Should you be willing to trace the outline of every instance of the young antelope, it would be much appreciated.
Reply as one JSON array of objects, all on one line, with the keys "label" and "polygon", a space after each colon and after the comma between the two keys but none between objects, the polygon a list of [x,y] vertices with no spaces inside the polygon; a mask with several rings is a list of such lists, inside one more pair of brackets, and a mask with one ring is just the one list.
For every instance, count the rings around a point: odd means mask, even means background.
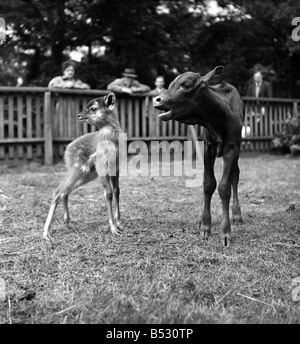
[{"label": "young antelope", "polygon": [[[109,95],[91,100],[87,105],[86,109],[77,116],[79,120],[95,126],[97,131],[83,135],[71,142],[66,148],[64,157],[67,170],[66,176],[54,193],[51,205],[43,231],[43,238],[50,242],[50,228],[55,210],[60,200],[62,200],[64,211],[64,222],[69,224],[70,218],[68,204],[68,198],[70,193],[77,188],[99,177],[104,190],[108,211],[110,229],[113,234],[121,234],[121,228],[119,202],[119,146],[121,142],[119,135],[123,133],[119,123],[116,107],[116,98],[114,93],[109,93]],[[115,214],[113,217],[112,201],[114,197],[115,203]]]}]

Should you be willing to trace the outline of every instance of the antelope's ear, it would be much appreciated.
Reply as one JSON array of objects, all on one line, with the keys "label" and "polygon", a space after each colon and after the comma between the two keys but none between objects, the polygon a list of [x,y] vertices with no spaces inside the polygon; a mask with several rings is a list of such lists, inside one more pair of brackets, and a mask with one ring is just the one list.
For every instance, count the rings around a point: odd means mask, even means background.
[{"label": "antelope's ear", "polygon": [[110,93],[105,97],[105,101],[106,107],[110,110],[112,110],[114,108],[116,100],[116,97],[114,93]]},{"label": "antelope's ear", "polygon": [[207,86],[211,84],[216,84],[220,82],[224,69],[224,67],[222,66],[217,66],[211,71],[205,75],[202,79],[202,81],[205,86]]}]

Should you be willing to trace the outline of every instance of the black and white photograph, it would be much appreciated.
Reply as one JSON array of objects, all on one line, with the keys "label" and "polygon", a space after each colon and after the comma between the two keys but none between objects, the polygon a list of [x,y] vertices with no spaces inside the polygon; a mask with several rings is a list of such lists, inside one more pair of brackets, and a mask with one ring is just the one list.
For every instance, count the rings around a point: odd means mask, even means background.
[{"label": "black and white photograph", "polygon": [[0,324],[99,324],[98,340],[124,340],[149,343],[164,340],[188,342],[199,340],[204,324],[300,324],[300,0],[1,0],[0,5]]}]

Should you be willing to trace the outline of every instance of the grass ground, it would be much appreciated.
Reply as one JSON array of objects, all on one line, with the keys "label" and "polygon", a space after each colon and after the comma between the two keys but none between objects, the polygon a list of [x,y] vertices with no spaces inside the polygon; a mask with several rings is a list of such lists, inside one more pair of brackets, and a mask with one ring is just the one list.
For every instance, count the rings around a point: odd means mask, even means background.
[{"label": "grass ground", "polygon": [[[0,301],[0,323],[186,323],[300,323],[300,303],[297,299],[296,286],[292,284],[293,279],[300,276],[300,159],[263,155],[259,156],[242,156],[241,161],[240,198],[244,221],[243,225],[233,226],[234,243],[227,249],[221,245],[219,226],[221,219],[221,207],[217,192],[212,199],[213,232],[209,242],[203,242],[200,238],[195,224],[199,213],[202,195],[202,188],[185,188],[186,177],[122,177],[120,182],[121,188],[121,211],[126,229],[122,236],[114,237],[109,233],[107,215],[101,188],[97,182],[93,182],[74,192],[70,197],[71,228],[64,227],[62,220],[62,207],[58,208],[52,228],[55,242],[53,248],[49,248],[41,239],[42,228],[48,212],[52,193],[65,173],[62,163],[51,168],[32,165],[17,169],[1,169],[0,178],[0,275],[6,286],[6,298]],[[216,175],[220,179],[222,163],[219,158],[216,165]]]}]

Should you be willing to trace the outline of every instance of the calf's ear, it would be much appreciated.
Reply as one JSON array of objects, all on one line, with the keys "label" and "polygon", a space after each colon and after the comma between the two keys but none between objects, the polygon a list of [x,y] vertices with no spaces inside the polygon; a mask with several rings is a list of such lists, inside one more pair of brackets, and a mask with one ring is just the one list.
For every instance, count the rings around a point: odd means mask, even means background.
[{"label": "calf's ear", "polygon": [[217,66],[211,71],[205,75],[202,79],[203,84],[206,86],[210,85],[211,84],[215,84],[219,83],[223,73],[224,69],[224,67],[222,66]]},{"label": "calf's ear", "polygon": [[109,93],[105,98],[105,103],[108,109],[111,110],[114,108],[116,100],[116,97],[114,93]]}]

